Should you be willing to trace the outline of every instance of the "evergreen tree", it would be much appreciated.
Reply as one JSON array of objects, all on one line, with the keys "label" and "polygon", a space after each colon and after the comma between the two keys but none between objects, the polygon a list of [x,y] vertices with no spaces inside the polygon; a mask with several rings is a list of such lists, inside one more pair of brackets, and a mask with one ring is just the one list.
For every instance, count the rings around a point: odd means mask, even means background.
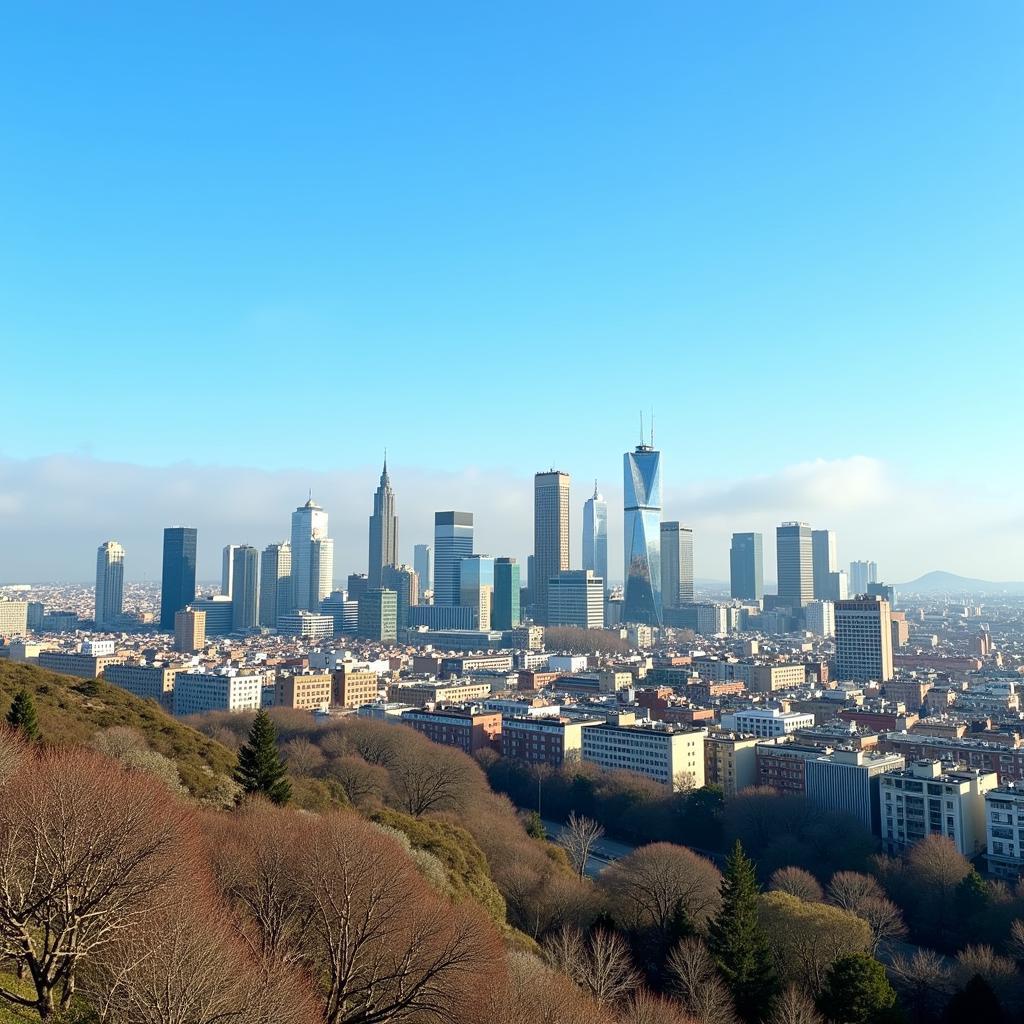
[{"label": "evergreen tree", "polygon": [[744,853],[738,839],[726,862],[726,869],[721,886],[722,905],[709,930],[708,944],[715,958],[724,981],[732,994],[738,1011],[746,1021],[756,1021],[767,1010],[778,987],[768,941],[758,919],[758,901],[759,891],[753,863]]},{"label": "evergreen tree", "polygon": [[531,811],[526,814],[524,823],[527,834],[532,838],[540,840],[547,840],[547,832],[540,815],[537,811]]},{"label": "evergreen tree", "polygon": [[839,958],[831,965],[819,1001],[820,1008],[827,1017],[838,1024],[884,1024],[893,1020],[896,994],[886,975],[884,967],[870,955],[859,953]]},{"label": "evergreen tree", "polygon": [[257,713],[246,742],[239,751],[235,779],[242,787],[245,793],[263,795],[277,805],[287,803],[291,795],[291,787],[276,746],[276,730],[266,711],[261,708]]},{"label": "evergreen tree", "polygon": [[1003,1007],[991,986],[980,975],[975,974],[962,989],[956,992],[950,1000],[943,1015],[943,1024],[975,1024],[979,1021],[983,1021],[987,1024],[1001,1024],[1006,1018]]},{"label": "evergreen tree", "polygon": [[28,740],[35,741],[39,739],[40,735],[36,711],[32,697],[23,687],[16,694],[6,718],[7,724],[12,728],[21,732]]}]

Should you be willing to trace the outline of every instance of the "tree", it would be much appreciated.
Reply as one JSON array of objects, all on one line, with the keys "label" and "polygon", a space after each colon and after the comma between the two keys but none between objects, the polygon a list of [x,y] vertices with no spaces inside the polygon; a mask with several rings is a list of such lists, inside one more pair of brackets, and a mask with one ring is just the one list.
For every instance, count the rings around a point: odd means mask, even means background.
[{"label": "tree", "polygon": [[819,1001],[819,1006],[828,1019],[838,1024],[873,1024],[886,1018],[895,1004],[896,994],[881,964],[872,957],[861,952],[840,958],[831,965]]},{"label": "tree", "polygon": [[1004,1003],[1010,1002],[1015,997],[1020,979],[1014,959],[996,954],[992,947],[987,945],[969,945],[957,953],[953,977],[955,983],[960,987],[964,987],[974,977],[980,977],[992,990],[1000,1001]]},{"label": "tree", "polygon": [[913,1024],[926,1024],[935,1020],[953,988],[951,971],[943,957],[931,950],[917,949],[911,957],[898,953],[890,964],[889,969],[892,980],[900,995],[903,1005],[911,1012]]},{"label": "tree", "polygon": [[140,773],[127,772],[96,753],[80,749],[39,750],[25,758],[0,788],[0,960],[7,959],[28,970],[35,992],[28,997],[0,985],[0,996],[19,1006],[32,1008],[44,1019],[70,1007],[80,967],[145,921],[156,909],[168,884],[191,871],[197,855],[189,813],[157,782]]},{"label": "tree", "polygon": [[830,903],[854,914],[866,921],[871,931],[870,953],[874,954],[882,942],[903,938],[907,932],[900,909],[886,897],[883,889],[876,879],[868,875],[850,871],[844,871],[835,873],[829,885],[828,898]]},{"label": "tree", "polygon": [[744,1019],[751,1021],[758,1020],[778,986],[771,964],[769,945],[759,919],[758,906],[759,891],[753,864],[746,856],[738,839],[727,860],[725,874],[721,884],[721,908],[710,925],[708,943],[726,983],[734,998],[737,1010]]},{"label": "tree", "polygon": [[507,956],[507,972],[504,978],[487,979],[484,989],[491,994],[484,1008],[484,1017],[488,1024],[613,1024],[612,1019],[596,1001],[586,995],[564,975],[548,967],[536,957],[516,949]]},{"label": "tree", "polygon": [[828,899],[830,903],[843,909],[855,913],[865,899],[885,897],[885,893],[876,879],[869,875],[851,871],[840,871],[833,875],[828,888]]},{"label": "tree", "polygon": [[458,811],[469,797],[473,782],[474,766],[471,761],[459,752],[424,742],[411,744],[399,751],[389,769],[391,781],[399,808],[416,818],[432,811],[450,810]]},{"label": "tree", "polygon": [[539,813],[535,810],[524,813],[523,823],[527,833],[531,838],[539,840],[547,840],[547,831]]},{"label": "tree", "polygon": [[37,741],[40,737],[37,715],[33,698],[25,688],[20,688],[14,696],[9,712],[6,717],[7,724],[13,729],[20,732],[25,738],[31,741]]},{"label": "tree", "polygon": [[272,802],[281,805],[286,804],[291,796],[291,786],[276,746],[276,730],[266,711],[260,708],[255,717],[246,742],[239,751],[235,778],[246,794],[264,796]]},{"label": "tree", "polygon": [[570,812],[567,822],[556,842],[566,851],[570,861],[580,878],[585,877],[587,864],[593,846],[604,834],[605,830],[601,825],[589,818]]},{"label": "tree", "polygon": [[619,1011],[616,1024],[693,1024],[693,1019],[675,1002],[662,996],[654,994],[647,989],[639,989]]},{"label": "tree", "polygon": [[813,874],[799,867],[789,866],[775,871],[770,878],[768,886],[769,890],[786,892],[806,902],[820,902],[824,898],[822,888]]},{"label": "tree", "polygon": [[987,1024],[1000,1024],[1005,1018],[1004,1010],[991,986],[980,975],[974,975],[965,986],[953,995],[943,1015],[943,1024],[975,1024],[979,1021],[983,1021]]},{"label": "tree", "polygon": [[673,951],[668,958],[669,988],[680,1000],[687,1013],[699,1024],[735,1024],[736,1016],[732,999],[721,978],[713,956],[704,942],[697,938],[684,939]]},{"label": "tree", "polygon": [[631,961],[626,943],[617,933],[606,929],[597,929],[587,938],[577,929],[565,926],[543,944],[550,965],[566,974],[582,989],[604,1005],[615,1005],[639,986],[641,978]]},{"label": "tree", "polygon": [[802,988],[793,984],[788,984],[773,1002],[771,1012],[765,1024],[824,1024],[812,997]]},{"label": "tree", "polygon": [[325,763],[325,756],[319,747],[302,736],[291,739],[283,745],[282,751],[289,770],[297,776],[311,776]]}]

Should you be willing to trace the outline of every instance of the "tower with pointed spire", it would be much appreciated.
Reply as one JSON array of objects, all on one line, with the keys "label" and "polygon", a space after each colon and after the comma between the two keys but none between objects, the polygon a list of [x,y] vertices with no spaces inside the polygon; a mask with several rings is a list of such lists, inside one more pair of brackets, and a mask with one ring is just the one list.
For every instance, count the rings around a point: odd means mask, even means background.
[{"label": "tower with pointed spire", "polygon": [[609,589],[608,570],[607,504],[599,489],[596,479],[593,496],[585,501],[583,508],[582,564],[584,570],[591,570],[604,580],[605,591]]},{"label": "tower with pointed spire", "polygon": [[373,512],[369,519],[368,589],[377,589],[381,587],[382,570],[387,566],[397,565],[397,548],[398,520],[395,511],[395,498],[388,473],[386,451],[378,488],[374,494]]}]

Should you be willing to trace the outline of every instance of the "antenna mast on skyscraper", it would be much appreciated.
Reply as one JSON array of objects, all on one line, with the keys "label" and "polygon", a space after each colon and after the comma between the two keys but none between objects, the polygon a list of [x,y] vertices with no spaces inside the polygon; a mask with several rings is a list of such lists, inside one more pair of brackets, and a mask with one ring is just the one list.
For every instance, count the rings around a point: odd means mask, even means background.
[{"label": "antenna mast on skyscraper", "polygon": [[644,447],[645,443],[644,437],[643,414],[641,409],[640,414],[640,424],[641,432],[640,443],[640,447]]}]

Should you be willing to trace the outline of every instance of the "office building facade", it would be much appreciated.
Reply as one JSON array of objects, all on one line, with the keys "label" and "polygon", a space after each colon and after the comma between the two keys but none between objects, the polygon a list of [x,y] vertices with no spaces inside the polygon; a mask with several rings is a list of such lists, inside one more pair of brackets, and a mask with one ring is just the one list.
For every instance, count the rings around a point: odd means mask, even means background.
[{"label": "office building facade", "polygon": [[520,567],[515,558],[501,557],[494,560],[494,589],[491,610],[491,629],[510,630],[519,627],[521,623],[521,590]]},{"label": "office building facade", "polygon": [[663,608],[677,608],[694,602],[693,536],[692,529],[674,521],[661,523],[660,530],[662,596]]},{"label": "office building facade", "polygon": [[234,554],[238,547],[238,545],[229,544],[224,547],[222,553],[222,565],[221,594],[231,598],[232,595],[234,560]]},{"label": "office building facade", "polygon": [[162,567],[160,627],[169,632],[173,630],[175,613],[193,602],[196,596],[196,566],[197,532],[195,528],[173,527],[164,529]]},{"label": "office building facade", "polygon": [[116,541],[108,541],[100,545],[97,553],[94,620],[97,629],[110,628],[119,620],[123,613],[124,548]]},{"label": "office building facade", "polygon": [[893,678],[891,612],[888,602],[876,597],[862,597],[835,603],[836,655],[836,678],[840,681],[850,680],[887,682]]},{"label": "office building facade", "polygon": [[860,560],[850,562],[849,581],[850,597],[861,597],[868,593],[868,584],[878,583],[878,569],[876,561]]},{"label": "office building facade", "polygon": [[[570,474],[553,470],[535,473],[534,508],[534,562],[535,570],[541,580],[547,580],[569,568],[570,516],[569,508],[570,494]],[[532,597],[535,617],[542,625],[546,622],[548,591],[542,585]]]},{"label": "office building facade", "polygon": [[552,626],[567,626],[588,629],[599,629],[604,627],[604,601],[605,581],[598,577],[591,570],[566,570],[548,581],[548,624]]},{"label": "office building facade", "polygon": [[202,650],[206,644],[206,615],[205,611],[188,607],[175,614],[174,632],[175,636],[174,649],[179,653],[192,654]]},{"label": "office building facade", "polygon": [[485,555],[473,555],[460,560],[460,606],[472,609],[474,626],[472,628],[483,630],[491,630],[491,610],[494,587],[494,559]]},{"label": "office building facade", "polygon": [[732,598],[747,601],[761,601],[764,595],[763,574],[763,539],[761,533],[733,533],[730,551],[730,592]]},{"label": "office building facade", "polygon": [[818,600],[831,600],[831,588],[830,575],[838,570],[835,531],[826,529],[812,530],[812,557],[813,597]]},{"label": "office building facade", "polygon": [[594,494],[584,503],[583,512],[582,556],[582,569],[591,570],[608,584],[608,509],[606,501],[600,493],[595,479]]},{"label": "office building facade", "polygon": [[371,588],[358,601],[358,635],[363,638],[383,643],[394,643],[397,639],[397,595],[394,591],[380,588]]},{"label": "office building facade", "polygon": [[433,547],[428,544],[416,544],[414,548],[413,566],[419,577],[419,587],[421,595],[425,592],[433,590]]},{"label": "office building facade", "polygon": [[660,453],[650,445],[641,444],[632,452],[624,453],[624,598],[623,617],[626,622],[660,626],[662,622],[662,592],[660,543],[661,495]]},{"label": "office building facade", "polygon": [[777,527],[777,564],[778,596],[781,604],[794,609],[802,608],[813,599],[814,592],[812,541],[812,531],[806,523],[788,522]]},{"label": "office building facade", "polygon": [[[319,543],[328,540],[328,513],[311,499],[295,510],[291,515],[292,610],[315,610],[319,608],[320,601],[330,593],[333,568],[333,547]],[[330,557],[331,566],[324,566],[323,559]],[[326,583],[326,589],[320,592]]]},{"label": "office building facade", "polygon": [[386,455],[378,487],[373,498],[373,511],[369,520],[368,586],[372,588],[380,588],[382,584],[382,570],[387,566],[397,565],[398,520],[395,509],[395,498],[388,473]]},{"label": "office building facade", "polygon": [[473,513],[446,511],[435,513],[434,560],[434,605],[452,607],[460,604],[460,560],[473,555]]},{"label": "office building facade", "polygon": [[409,609],[419,603],[420,597],[420,587],[418,575],[411,565],[387,565],[382,568],[381,575],[381,581],[383,588],[395,591],[397,603],[397,626],[399,630],[403,630],[409,626]]},{"label": "office building facade", "polygon": [[291,545],[287,542],[268,544],[262,552],[260,573],[259,610],[259,625],[275,629],[280,616],[288,613],[291,609],[292,592],[291,573]]},{"label": "office building facade", "polygon": [[259,623],[259,552],[255,547],[248,545],[239,545],[234,547],[232,562],[232,631],[240,631],[254,629]]},{"label": "office building facade", "polygon": [[233,601],[224,595],[211,595],[213,596],[196,598],[191,604],[192,609],[205,612],[205,629],[206,637],[217,636],[225,636],[231,633],[233,626]]}]

